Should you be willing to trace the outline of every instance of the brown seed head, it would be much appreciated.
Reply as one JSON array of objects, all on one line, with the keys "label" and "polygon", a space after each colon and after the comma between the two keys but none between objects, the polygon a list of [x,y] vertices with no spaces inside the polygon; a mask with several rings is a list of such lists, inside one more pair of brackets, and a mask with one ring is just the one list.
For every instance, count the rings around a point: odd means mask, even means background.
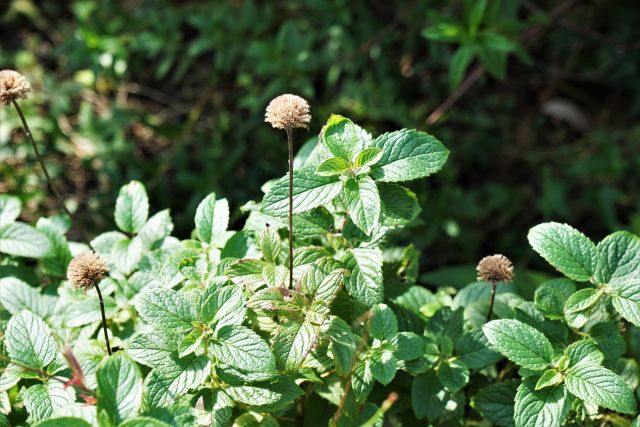
[{"label": "brown seed head", "polygon": [[265,121],[271,124],[274,128],[281,129],[289,129],[302,127],[307,128],[311,118],[309,103],[304,99],[296,95],[288,94],[284,94],[273,99],[266,108]]},{"label": "brown seed head", "polygon": [[0,70],[0,103],[7,105],[11,103],[14,100],[22,98],[26,98],[30,90],[30,85],[26,78],[21,74],[12,70]]},{"label": "brown seed head", "polygon": [[499,282],[506,283],[510,283],[514,277],[513,266],[510,260],[503,255],[497,254],[485,257],[477,264],[477,280],[482,281],[489,282],[494,284]]},{"label": "brown seed head", "polygon": [[94,252],[84,252],[73,258],[69,264],[67,271],[67,279],[77,288],[86,290],[95,286],[107,275],[109,268],[104,259]]}]

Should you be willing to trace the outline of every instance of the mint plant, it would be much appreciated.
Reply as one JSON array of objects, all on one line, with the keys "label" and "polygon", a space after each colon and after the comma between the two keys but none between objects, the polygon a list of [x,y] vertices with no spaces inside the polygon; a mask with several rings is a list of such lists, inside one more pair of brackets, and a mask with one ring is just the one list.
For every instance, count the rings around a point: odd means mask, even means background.
[{"label": "mint plant", "polygon": [[[120,189],[113,218],[118,230],[101,233],[84,245],[66,238],[71,224],[67,215],[39,219],[35,227],[19,221],[21,202],[11,195],[0,195],[0,425],[77,426],[293,426],[298,425],[375,426],[462,425],[487,421],[498,426],[637,425],[638,363],[627,350],[640,322],[640,238],[625,232],[613,233],[597,245],[568,225],[552,223],[535,226],[528,237],[533,248],[565,277],[545,280],[536,287],[534,301],[527,301],[511,283],[514,268],[506,257],[495,255],[478,264],[479,280],[460,289],[431,290],[420,284],[419,255],[413,246],[399,244],[394,233],[413,223],[421,209],[414,193],[401,183],[423,178],[442,169],[449,152],[438,139],[421,131],[404,129],[375,137],[345,117],[332,115],[316,140],[301,148],[292,174],[265,184],[263,200],[240,208],[247,216],[242,230],[230,230],[230,206],[225,199],[210,193],[197,207],[190,239],[174,238],[170,211],[151,212],[144,184],[134,180]],[[72,284],[97,277],[68,266],[90,247],[106,265],[95,264],[104,296],[104,306]],[[110,335],[99,334],[103,316]]]}]

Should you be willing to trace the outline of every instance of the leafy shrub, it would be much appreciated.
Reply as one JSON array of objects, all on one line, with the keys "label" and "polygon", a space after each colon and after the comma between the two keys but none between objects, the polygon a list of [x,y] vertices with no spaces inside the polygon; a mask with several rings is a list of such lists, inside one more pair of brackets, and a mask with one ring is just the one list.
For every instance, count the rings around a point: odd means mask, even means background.
[{"label": "leafy shrub", "polygon": [[[534,302],[524,300],[509,284],[474,282],[456,292],[446,286],[434,292],[418,285],[418,251],[396,242],[396,233],[415,220],[421,209],[414,193],[400,184],[436,173],[448,158],[448,149],[428,133],[405,129],[374,137],[348,119],[334,114],[321,131],[318,143],[301,148],[293,175],[293,260],[288,259],[290,241],[286,238],[289,176],[266,184],[262,202],[245,204],[246,222],[242,230],[229,230],[229,204],[212,193],[198,205],[191,238],[182,241],[171,236],[173,225],[169,210],[151,213],[143,184],[133,181],[121,188],[115,205],[115,230],[100,234],[89,243],[110,265],[110,276],[100,282],[112,348],[108,348],[100,332],[101,309],[98,300],[73,286],[63,278],[71,257],[88,249],[86,245],[66,240],[70,219],[59,216],[41,219],[33,226],[17,221],[21,208],[18,198],[4,194],[0,199],[0,224],[2,331],[0,354],[0,424],[30,423],[46,426],[332,425],[345,426],[422,425],[463,425],[466,419],[484,418],[499,426],[629,424],[637,409],[638,363],[627,356],[625,337],[637,337],[640,324],[640,238],[627,232],[613,233],[597,245],[567,224],[547,223],[533,228],[528,236],[532,247],[565,277],[543,282],[535,291]],[[287,285],[290,272],[295,280],[293,288]],[[487,312],[499,319],[486,322]]]}]

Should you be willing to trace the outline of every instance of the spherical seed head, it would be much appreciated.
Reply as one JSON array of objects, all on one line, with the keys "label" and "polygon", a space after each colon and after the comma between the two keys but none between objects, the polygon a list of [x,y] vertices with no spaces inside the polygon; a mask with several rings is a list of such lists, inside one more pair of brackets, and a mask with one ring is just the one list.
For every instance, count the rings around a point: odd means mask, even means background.
[{"label": "spherical seed head", "polygon": [[497,255],[488,256],[481,259],[477,266],[477,280],[482,281],[489,282],[494,284],[499,282],[506,283],[510,283],[513,279],[514,275],[512,262],[506,257],[504,255],[496,254]]},{"label": "spherical seed head", "polygon": [[26,78],[21,74],[12,70],[0,70],[0,103],[7,105],[11,103],[14,100],[22,98],[26,98],[30,90],[30,85]]},{"label": "spherical seed head", "polygon": [[299,96],[290,94],[284,94],[273,99],[266,108],[265,121],[269,123],[275,128],[280,129],[303,128],[307,128],[311,118],[309,104],[305,99]]},{"label": "spherical seed head", "polygon": [[107,274],[110,269],[104,259],[94,252],[84,252],[73,258],[69,264],[67,271],[67,278],[76,288],[85,290],[93,287],[99,283]]}]

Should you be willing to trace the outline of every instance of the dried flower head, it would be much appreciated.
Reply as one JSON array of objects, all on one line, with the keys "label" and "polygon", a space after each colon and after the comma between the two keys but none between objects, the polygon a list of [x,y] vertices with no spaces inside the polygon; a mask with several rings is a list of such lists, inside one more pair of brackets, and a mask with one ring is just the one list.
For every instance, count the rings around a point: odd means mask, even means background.
[{"label": "dried flower head", "polygon": [[273,99],[266,108],[265,121],[271,124],[274,128],[281,129],[288,129],[301,127],[306,128],[311,119],[309,103],[304,99],[296,95],[288,94],[284,94]]},{"label": "dried flower head", "polygon": [[14,100],[21,98],[26,98],[30,90],[30,85],[26,78],[21,74],[12,70],[0,70],[0,103],[7,105],[11,103]]},{"label": "dried flower head", "polygon": [[67,279],[77,288],[86,290],[95,286],[107,275],[109,268],[104,259],[94,252],[84,252],[73,258],[69,264],[67,271]]},{"label": "dried flower head", "polygon": [[510,283],[514,276],[512,262],[506,257],[504,255],[496,254],[497,255],[488,256],[481,259],[477,266],[477,280],[482,281],[489,282],[494,284],[499,282],[506,283]]}]

